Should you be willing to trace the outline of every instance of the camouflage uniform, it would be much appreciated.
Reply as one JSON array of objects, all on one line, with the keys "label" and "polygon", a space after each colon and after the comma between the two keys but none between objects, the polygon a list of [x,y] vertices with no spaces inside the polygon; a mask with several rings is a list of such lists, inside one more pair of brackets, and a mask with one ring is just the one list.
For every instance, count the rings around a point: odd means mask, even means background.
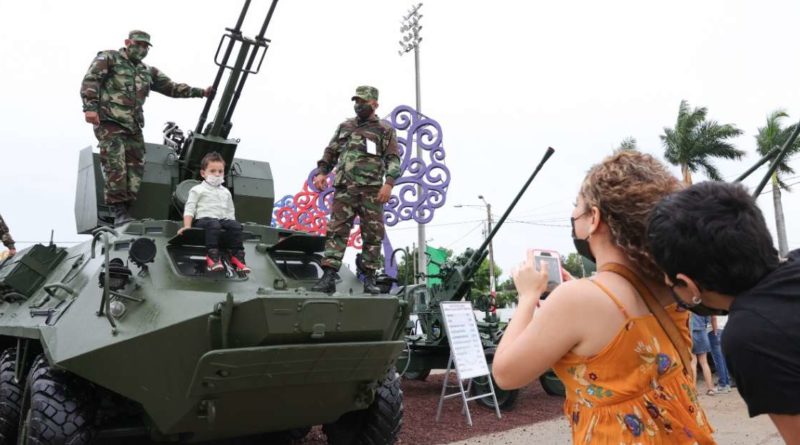
[{"label": "camouflage uniform", "polygon": [[[105,187],[105,204],[116,204],[135,200],[143,176],[145,147],[141,129],[144,125],[143,105],[151,90],[172,97],[203,97],[204,89],[173,82],[166,75],[156,68],[131,60],[126,47],[117,51],[111,50],[99,52],[91,64],[83,80],[80,91],[84,112],[98,112],[101,124],[93,129],[99,142],[100,158],[106,180]],[[139,31],[130,31],[130,40],[149,42],[149,34]]]},{"label": "camouflage uniform", "polygon": [[15,249],[15,243],[10,233],[8,228],[1,215],[0,216],[0,238],[5,246],[9,249]]},{"label": "camouflage uniform", "polygon": [[[322,266],[339,270],[355,216],[360,217],[364,265],[370,272],[380,268],[380,249],[384,234],[383,206],[376,197],[386,175],[385,183],[391,186],[400,175],[400,162],[395,131],[390,125],[373,116],[365,121],[354,118],[346,120],[338,127],[318,164],[321,173],[328,174],[336,165],[335,189]],[[366,100],[378,98],[378,92],[376,88],[363,86],[356,89],[356,95]],[[376,148],[374,154],[367,152],[372,145]]]}]

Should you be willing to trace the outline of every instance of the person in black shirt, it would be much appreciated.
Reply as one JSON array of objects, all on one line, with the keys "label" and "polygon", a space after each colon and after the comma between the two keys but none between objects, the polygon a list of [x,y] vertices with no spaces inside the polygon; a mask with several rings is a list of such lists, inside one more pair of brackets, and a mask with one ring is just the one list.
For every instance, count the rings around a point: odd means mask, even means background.
[{"label": "person in black shirt", "polygon": [[800,444],[800,249],[792,251],[784,261],[780,260],[765,221],[754,200],[742,185],[717,182],[702,182],[669,196],[656,205],[649,218],[648,239],[651,254],[665,273],[665,279],[678,303],[702,315],[730,312],[722,343],[725,358],[751,417],[767,413],[788,445]]}]

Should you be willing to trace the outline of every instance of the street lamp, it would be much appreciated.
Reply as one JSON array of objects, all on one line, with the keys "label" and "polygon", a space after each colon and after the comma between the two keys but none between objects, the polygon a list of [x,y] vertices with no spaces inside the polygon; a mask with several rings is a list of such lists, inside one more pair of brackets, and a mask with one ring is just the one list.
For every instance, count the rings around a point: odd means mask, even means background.
[{"label": "street lamp", "polygon": [[[490,311],[494,314],[496,306],[496,280],[494,272],[493,245],[492,241],[490,241],[488,246],[489,250],[489,267],[490,289]],[[478,197],[485,205],[487,212],[487,238],[492,233],[492,222],[491,205],[484,199],[483,195],[479,195]]]},{"label": "street lamp", "polygon": [[[419,117],[421,110],[420,76],[419,61],[419,46],[422,39],[420,32],[422,28],[420,21],[422,17],[419,11],[423,3],[419,3],[411,8],[401,21],[402,25],[399,32],[403,33],[402,38],[399,42],[401,49],[397,52],[401,56],[413,50],[415,57],[415,79],[416,101],[416,111]],[[425,225],[418,222],[418,242],[419,246],[418,255],[418,270],[421,272],[426,271],[426,248]],[[422,200],[422,186],[417,183],[417,196]],[[417,143],[416,154],[417,158],[421,160],[422,156],[421,149]],[[426,278],[422,278],[423,283]]]},{"label": "street lamp", "polygon": [[[493,247],[494,246],[491,240],[488,245],[489,255],[489,268],[490,290],[490,299],[489,310],[492,314],[496,313],[496,280],[494,272]],[[486,201],[482,195],[478,195],[478,198],[482,201],[487,212],[487,226],[486,237],[490,236],[492,231],[492,223],[491,204]],[[458,204],[453,207],[459,208],[466,207],[481,207],[477,205],[472,205]]]}]

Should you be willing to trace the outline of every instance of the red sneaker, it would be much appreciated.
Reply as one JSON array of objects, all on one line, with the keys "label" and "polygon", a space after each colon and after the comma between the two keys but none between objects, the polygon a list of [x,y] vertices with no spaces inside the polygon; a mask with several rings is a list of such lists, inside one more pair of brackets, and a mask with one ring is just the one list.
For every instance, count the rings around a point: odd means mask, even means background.
[{"label": "red sneaker", "polygon": [[206,259],[207,271],[212,272],[222,271],[224,268],[220,260],[214,261],[210,256],[206,256]]},{"label": "red sneaker", "polygon": [[237,271],[247,274],[251,273],[251,269],[245,264],[236,257],[232,256],[230,260],[232,265],[237,269]]}]

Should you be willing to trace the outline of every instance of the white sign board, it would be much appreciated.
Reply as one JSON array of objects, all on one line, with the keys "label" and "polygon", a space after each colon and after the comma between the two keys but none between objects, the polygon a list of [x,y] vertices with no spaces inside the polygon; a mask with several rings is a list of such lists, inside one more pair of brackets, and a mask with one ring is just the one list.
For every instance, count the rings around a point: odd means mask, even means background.
[{"label": "white sign board", "polygon": [[490,374],[486,360],[471,302],[441,302],[440,306],[444,317],[446,332],[451,349],[451,353],[454,359],[458,377],[463,380]]}]

